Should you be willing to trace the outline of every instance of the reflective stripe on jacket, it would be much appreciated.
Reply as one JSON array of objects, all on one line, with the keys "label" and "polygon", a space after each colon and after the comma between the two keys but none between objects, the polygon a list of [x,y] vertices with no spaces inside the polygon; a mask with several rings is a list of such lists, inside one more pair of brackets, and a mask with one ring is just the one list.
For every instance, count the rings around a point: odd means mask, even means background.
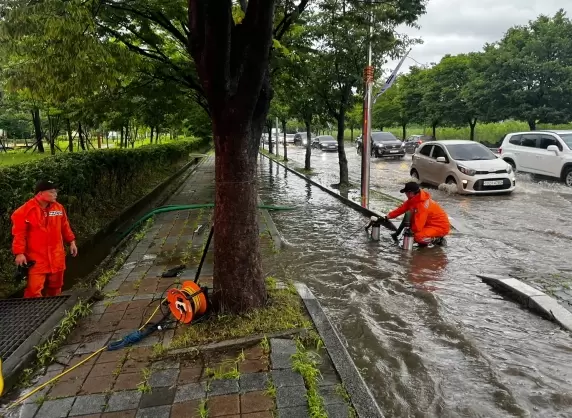
[{"label": "reflective stripe on jacket", "polygon": [[34,273],[55,273],[65,270],[65,255],[64,242],[69,243],[75,240],[75,236],[70,226],[66,212],[62,205],[56,202],[50,204],[44,209],[34,197],[15,211],[12,215],[12,232],[13,238],[12,251],[15,255],[24,254],[27,260],[37,262],[32,269]]}]

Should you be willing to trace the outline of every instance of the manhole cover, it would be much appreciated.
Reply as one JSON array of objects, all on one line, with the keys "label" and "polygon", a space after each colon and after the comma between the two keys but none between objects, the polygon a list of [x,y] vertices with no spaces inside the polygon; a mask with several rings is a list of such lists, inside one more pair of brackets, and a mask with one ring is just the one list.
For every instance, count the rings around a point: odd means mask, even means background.
[{"label": "manhole cover", "polygon": [[46,320],[63,304],[67,301],[70,295],[63,296],[40,298],[18,299],[10,299],[0,300],[0,358],[5,360]]}]

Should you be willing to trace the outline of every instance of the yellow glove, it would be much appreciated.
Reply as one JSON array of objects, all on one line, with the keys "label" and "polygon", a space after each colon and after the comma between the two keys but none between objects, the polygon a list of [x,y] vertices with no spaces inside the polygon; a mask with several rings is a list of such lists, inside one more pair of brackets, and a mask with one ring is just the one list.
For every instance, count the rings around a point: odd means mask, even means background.
[{"label": "yellow glove", "polygon": [[0,396],[2,396],[4,387],[4,382],[2,372],[2,361],[0,358]]}]

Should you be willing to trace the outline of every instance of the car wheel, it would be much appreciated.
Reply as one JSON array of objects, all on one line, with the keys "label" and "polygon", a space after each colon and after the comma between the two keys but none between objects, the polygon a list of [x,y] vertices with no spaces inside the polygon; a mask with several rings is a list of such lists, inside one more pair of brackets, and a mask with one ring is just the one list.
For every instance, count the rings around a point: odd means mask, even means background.
[{"label": "car wheel", "polygon": [[568,187],[572,187],[572,168],[568,168],[564,175],[564,182]]},{"label": "car wheel", "polygon": [[420,182],[420,178],[418,173],[417,170],[413,169],[412,169],[410,173],[410,176],[416,180],[418,182]]},{"label": "car wheel", "polygon": [[454,177],[448,177],[446,180],[446,184],[449,185],[453,185],[457,187],[457,191],[458,190],[458,186],[456,181]]},{"label": "car wheel", "polygon": [[398,156],[397,158],[398,160],[402,160],[403,159],[405,155],[401,155],[403,156]]}]

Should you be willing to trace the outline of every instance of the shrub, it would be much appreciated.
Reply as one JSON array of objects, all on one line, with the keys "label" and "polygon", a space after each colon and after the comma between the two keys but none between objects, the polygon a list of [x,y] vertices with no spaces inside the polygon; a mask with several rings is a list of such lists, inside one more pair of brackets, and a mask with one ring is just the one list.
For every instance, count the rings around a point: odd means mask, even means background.
[{"label": "shrub", "polygon": [[148,145],[133,149],[111,149],[62,154],[51,157],[0,168],[0,295],[10,281],[13,273],[13,257],[11,253],[11,215],[13,211],[32,197],[35,183],[40,179],[48,179],[55,182],[59,187],[58,201],[65,206],[73,229],[80,244],[118,216],[120,212],[145,195],[155,186],[166,179],[189,160],[189,154],[207,146],[208,141],[191,139],[159,145]]}]

